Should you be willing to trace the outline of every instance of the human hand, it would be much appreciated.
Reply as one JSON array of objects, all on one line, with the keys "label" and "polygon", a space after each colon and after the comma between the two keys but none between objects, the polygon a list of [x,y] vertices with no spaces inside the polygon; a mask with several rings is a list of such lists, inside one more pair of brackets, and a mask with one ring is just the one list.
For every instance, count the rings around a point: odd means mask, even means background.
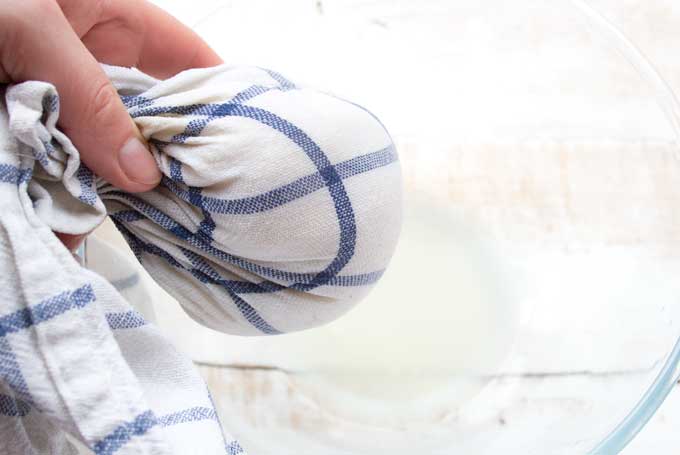
[{"label": "human hand", "polygon": [[[53,83],[61,96],[59,126],[70,138],[80,152],[82,161],[94,172],[115,186],[130,192],[148,191],[159,183],[161,175],[144,141],[112,86],[97,62],[126,66],[133,66],[158,78],[166,78],[188,68],[213,66],[221,63],[220,59],[193,31],[159,8],[143,0],[1,0],[0,5],[0,83],[40,80]],[[76,246],[80,241],[64,235],[62,239],[67,246]]]}]

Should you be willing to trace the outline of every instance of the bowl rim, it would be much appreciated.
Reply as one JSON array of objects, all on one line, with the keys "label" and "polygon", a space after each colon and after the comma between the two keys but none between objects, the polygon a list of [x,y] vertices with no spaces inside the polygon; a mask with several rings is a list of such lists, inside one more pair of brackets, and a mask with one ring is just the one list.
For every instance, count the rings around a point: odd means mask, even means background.
[{"label": "bowl rim", "polygon": [[613,454],[621,452],[635,437],[649,421],[664,401],[680,378],[680,337],[669,355],[668,355],[664,364],[651,385],[635,406],[613,430],[594,448],[590,451],[588,455],[596,455]]},{"label": "bowl rim", "polygon": [[[670,123],[675,133],[676,159],[680,160],[680,104],[670,86],[647,57],[619,28],[591,6],[587,0],[571,0],[571,3],[589,19],[589,23],[601,37],[608,41],[608,45],[616,48],[636,70],[643,80],[647,81],[657,94],[657,103]],[[614,429],[587,454],[591,455],[607,455],[620,453],[638,434],[656,412],[680,379],[680,334],[678,334],[675,344],[652,383],[633,408]]]}]

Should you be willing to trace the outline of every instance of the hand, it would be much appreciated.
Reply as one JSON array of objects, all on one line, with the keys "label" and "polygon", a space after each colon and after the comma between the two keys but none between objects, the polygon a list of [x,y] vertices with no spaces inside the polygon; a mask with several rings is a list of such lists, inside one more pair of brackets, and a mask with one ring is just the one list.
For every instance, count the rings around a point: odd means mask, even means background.
[{"label": "hand", "polygon": [[133,66],[158,78],[166,78],[188,68],[213,66],[221,63],[220,59],[195,33],[168,14],[144,0],[1,0],[0,5],[0,83],[40,80],[52,83],[60,94],[60,109],[59,126],[71,139],[79,151],[83,162],[98,175],[117,187],[132,192],[151,190],[160,180],[160,173],[141,136],[112,86],[97,62],[126,66]]}]

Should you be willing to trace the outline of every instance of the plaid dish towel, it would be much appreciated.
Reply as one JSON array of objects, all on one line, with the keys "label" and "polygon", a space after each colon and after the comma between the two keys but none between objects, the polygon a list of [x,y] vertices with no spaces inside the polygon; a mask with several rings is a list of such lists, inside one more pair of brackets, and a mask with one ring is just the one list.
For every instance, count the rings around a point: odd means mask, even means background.
[{"label": "plaid dish towel", "polygon": [[381,276],[396,244],[400,222],[400,172],[392,140],[379,121],[363,108],[330,95],[299,87],[274,72],[258,68],[222,66],[185,72],[162,82],[130,68],[104,67],[146,139],[164,176],[160,187],[144,194],[128,194],[96,178],[81,162],[70,140],[56,128],[60,100],[51,85],[37,81],[5,87],[0,108],[0,280],[4,295],[0,304],[0,454],[75,454],[66,432],[98,454],[243,454],[243,448],[221,428],[210,394],[189,359],[181,354],[102,277],[79,266],[51,232],[86,233],[98,226],[108,212],[146,270],[181,303],[187,314],[206,326],[234,334],[276,334],[312,327],[335,319],[361,299]]}]

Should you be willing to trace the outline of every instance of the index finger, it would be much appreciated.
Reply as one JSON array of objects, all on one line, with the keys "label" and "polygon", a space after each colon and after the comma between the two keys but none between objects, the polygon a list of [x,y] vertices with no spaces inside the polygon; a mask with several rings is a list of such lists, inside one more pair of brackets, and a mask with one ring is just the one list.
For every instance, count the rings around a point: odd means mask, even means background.
[{"label": "index finger", "polygon": [[101,62],[123,66],[133,66],[157,78],[167,78],[187,69],[215,66],[222,63],[221,58],[193,31],[167,12],[145,0],[119,0],[106,2],[96,18],[83,7],[90,0],[59,0],[63,4],[78,4],[78,8],[69,8],[73,13],[69,15],[75,29],[82,34],[81,39],[91,53]]},{"label": "index finger", "polygon": [[191,29],[169,14],[151,3],[144,1],[145,5],[150,11],[145,15],[146,21],[146,33],[139,57],[138,68],[157,77],[168,77],[187,69],[216,66],[223,63],[222,59]]}]

